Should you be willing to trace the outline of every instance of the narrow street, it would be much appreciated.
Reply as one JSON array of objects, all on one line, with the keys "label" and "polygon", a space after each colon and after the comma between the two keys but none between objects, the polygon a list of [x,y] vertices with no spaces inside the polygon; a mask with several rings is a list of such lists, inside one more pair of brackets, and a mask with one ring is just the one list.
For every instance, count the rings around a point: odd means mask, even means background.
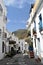
[{"label": "narrow street", "polygon": [[43,0],[0,0],[0,65],[43,65]]},{"label": "narrow street", "polygon": [[6,58],[0,61],[0,65],[43,65],[43,64],[39,63],[41,62],[37,62],[33,59],[30,59],[28,55],[24,56],[26,55],[20,54],[18,54],[16,55],[11,58]]}]

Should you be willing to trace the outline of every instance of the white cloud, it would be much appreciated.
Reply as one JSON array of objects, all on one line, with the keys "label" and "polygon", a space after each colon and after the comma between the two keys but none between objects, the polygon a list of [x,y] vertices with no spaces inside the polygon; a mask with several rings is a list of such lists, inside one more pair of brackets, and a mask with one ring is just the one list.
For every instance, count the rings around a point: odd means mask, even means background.
[{"label": "white cloud", "polygon": [[22,8],[24,5],[24,3],[29,3],[29,4],[34,2],[36,0],[4,0],[5,4],[5,5],[9,6],[13,6],[18,8]]},{"label": "white cloud", "polygon": [[10,6],[8,5],[13,5],[14,4],[14,0],[4,0],[5,5]]},{"label": "white cloud", "polygon": [[13,24],[26,24],[26,20],[15,20],[14,19]]}]

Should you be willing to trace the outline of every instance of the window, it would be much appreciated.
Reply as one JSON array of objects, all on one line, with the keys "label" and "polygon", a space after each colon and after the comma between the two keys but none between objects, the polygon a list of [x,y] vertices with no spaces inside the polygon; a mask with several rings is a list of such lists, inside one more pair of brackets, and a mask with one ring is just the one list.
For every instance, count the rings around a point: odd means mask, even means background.
[{"label": "window", "polygon": [[39,43],[40,42],[40,38],[38,38]]},{"label": "window", "polygon": [[5,38],[7,38],[7,33],[5,33]]},{"label": "window", "polygon": [[36,46],[36,39],[34,39],[35,43],[35,48]]},{"label": "window", "polygon": [[23,42],[22,44],[22,51],[23,49]]},{"label": "window", "polygon": [[19,42],[20,44],[20,41]]},{"label": "window", "polygon": [[34,40],[35,44],[35,48],[36,46],[36,35]]},{"label": "window", "polygon": [[34,28],[36,31],[36,22],[34,20]]},{"label": "window", "polygon": [[36,22],[34,20],[34,29],[32,30],[36,31]]},{"label": "window", "polygon": [[14,45],[14,48],[16,48],[16,45]]},{"label": "window", "polygon": [[2,42],[2,53],[4,53],[4,42]]},{"label": "window", "polygon": [[42,17],[40,13],[39,17],[40,21],[42,21]]},{"label": "window", "polygon": [[3,38],[7,38],[7,33],[3,32]]},{"label": "window", "polygon": [[8,53],[6,52],[7,48],[6,50],[6,44],[5,47],[5,53]]},{"label": "window", "polygon": [[40,13],[39,17],[39,21],[40,19],[39,24],[39,29],[41,32],[43,28],[42,23],[42,15]]},{"label": "window", "polygon": [[26,43],[25,45],[25,50],[26,48]]},{"label": "window", "polygon": [[36,32],[36,22],[34,20],[34,23],[33,34],[37,33]]}]

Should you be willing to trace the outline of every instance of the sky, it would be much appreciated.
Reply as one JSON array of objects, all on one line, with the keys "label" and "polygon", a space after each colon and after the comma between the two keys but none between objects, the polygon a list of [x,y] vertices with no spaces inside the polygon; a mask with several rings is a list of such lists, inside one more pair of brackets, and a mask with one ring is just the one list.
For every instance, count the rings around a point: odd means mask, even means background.
[{"label": "sky", "polygon": [[7,25],[7,29],[11,32],[15,31],[19,29],[25,29],[26,28],[26,24],[29,17],[29,13],[31,5],[31,4],[35,2],[35,0],[4,0],[4,2],[7,8],[7,18],[8,20]]}]

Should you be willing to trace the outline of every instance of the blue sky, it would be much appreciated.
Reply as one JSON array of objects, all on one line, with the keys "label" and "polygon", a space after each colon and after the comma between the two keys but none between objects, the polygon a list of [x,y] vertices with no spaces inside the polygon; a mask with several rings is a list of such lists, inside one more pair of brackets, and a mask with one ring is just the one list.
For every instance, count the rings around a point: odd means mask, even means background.
[{"label": "blue sky", "polygon": [[23,29],[26,28],[26,24],[29,17],[29,12],[31,4],[32,2],[33,4],[35,0],[4,0],[4,2],[7,8],[7,19],[8,17],[7,29],[12,32],[13,31],[15,31],[19,29]]}]

